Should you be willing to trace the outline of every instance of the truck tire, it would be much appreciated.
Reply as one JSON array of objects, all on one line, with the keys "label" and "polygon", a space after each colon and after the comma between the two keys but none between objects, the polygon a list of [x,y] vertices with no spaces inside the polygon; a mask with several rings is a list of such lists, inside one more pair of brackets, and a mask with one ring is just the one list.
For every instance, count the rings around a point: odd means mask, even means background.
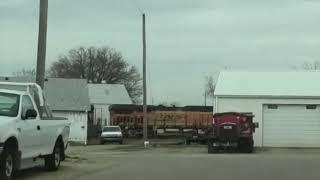
[{"label": "truck tire", "polygon": [[251,140],[243,139],[239,141],[238,144],[238,148],[240,153],[252,153],[253,151],[253,141]]},{"label": "truck tire", "polygon": [[254,148],[253,144],[254,146],[253,140],[250,140],[248,143],[247,147],[247,151],[245,152],[250,153],[252,153],[254,149]]},{"label": "truck tire", "polygon": [[53,153],[45,157],[45,168],[50,171],[56,171],[60,167],[61,159],[64,149],[63,143],[61,141],[57,141],[54,148]]},{"label": "truck tire", "polygon": [[246,148],[245,145],[246,147],[246,144],[244,140],[239,140],[238,143],[238,149],[240,153],[246,153],[246,149],[245,151]]},{"label": "truck tire", "polygon": [[13,178],[15,170],[16,165],[15,162],[15,149],[5,148],[1,155],[0,170],[0,179],[3,180],[9,180]]},{"label": "truck tire", "polygon": [[189,139],[187,138],[185,138],[185,143],[186,145],[190,145],[191,143]]},{"label": "truck tire", "polygon": [[208,140],[208,154],[217,153],[218,152],[218,148],[217,147],[213,147],[213,144],[212,140]]},{"label": "truck tire", "polygon": [[123,144],[123,140],[120,140],[119,143],[121,146]]}]

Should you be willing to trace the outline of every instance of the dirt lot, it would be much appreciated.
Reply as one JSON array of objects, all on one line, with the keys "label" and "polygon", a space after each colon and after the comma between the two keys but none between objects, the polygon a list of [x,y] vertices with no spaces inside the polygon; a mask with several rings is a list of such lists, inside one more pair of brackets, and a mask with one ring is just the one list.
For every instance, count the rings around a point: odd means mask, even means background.
[{"label": "dirt lot", "polygon": [[[146,149],[137,144],[135,145],[107,145],[85,146],[75,146],[68,149],[68,157],[57,172],[46,172],[41,168],[37,168],[21,172],[16,179],[49,180],[96,179],[142,179],[141,174],[152,179],[182,179],[193,179],[197,177],[204,177],[202,179],[212,179],[211,173],[216,170],[216,174],[219,174],[218,179],[226,179],[233,177],[232,173],[227,175],[222,173],[231,168],[244,179],[248,179],[247,173],[251,173],[261,180],[266,179],[298,179],[304,177],[311,179],[320,179],[320,172],[317,170],[320,166],[320,149],[259,149],[255,154],[224,154],[208,155],[206,146],[198,145],[184,146],[186,145],[172,145],[166,146],[162,145]],[[241,172],[236,169],[245,168]],[[274,173],[274,177],[270,176]]]}]

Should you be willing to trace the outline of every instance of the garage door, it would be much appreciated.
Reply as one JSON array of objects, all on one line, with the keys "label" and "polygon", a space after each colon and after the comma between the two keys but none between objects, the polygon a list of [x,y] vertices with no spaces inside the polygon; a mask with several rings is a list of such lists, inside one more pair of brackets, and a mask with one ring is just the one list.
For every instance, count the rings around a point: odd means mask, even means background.
[{"label": "garage door", "polygon": [[275,105],[269,104],[271,105],[264,105],[263,130],[263,146],[278,147],[320,147],[320,105]]}]

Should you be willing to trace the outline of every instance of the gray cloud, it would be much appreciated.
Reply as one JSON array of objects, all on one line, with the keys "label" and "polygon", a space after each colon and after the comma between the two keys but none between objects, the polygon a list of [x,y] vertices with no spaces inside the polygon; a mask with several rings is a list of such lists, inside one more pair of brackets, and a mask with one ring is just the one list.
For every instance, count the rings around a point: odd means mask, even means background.
[{"label": "gray cloud", "polygon": [[[82,46],[109,46],[118,49],[130,63],[141,67],[141,17],[137,7],[141,8],[147,15],[148,59],[150,70],[150,82],[152,86],[150,94],[154,97],[155,102],[170,101],[177,101],[183,104],[201,104],[203,100],[202,96],[204,76],[211,74],[216,75],[218,71],[227,67],[234,69],[260,69],[264,70],[273,69],[289,69],[294,65],[319,58],[320,41],[318,19],[320,19],[320,5],[317,1],[289,0],[268,0],[263,1],[249,0],[198,0],[120,0],[112,1],[90,0],[50,0],[49,7],[47,65],[56,60],[59,55],[66,52],[71,48]],[[1,64],[0,69],[2,74],[8,74],[24,67],[34,67],[36,60],[38,21],[38,7],[39,1],[21,0],[0,0],[0,44]]]}]

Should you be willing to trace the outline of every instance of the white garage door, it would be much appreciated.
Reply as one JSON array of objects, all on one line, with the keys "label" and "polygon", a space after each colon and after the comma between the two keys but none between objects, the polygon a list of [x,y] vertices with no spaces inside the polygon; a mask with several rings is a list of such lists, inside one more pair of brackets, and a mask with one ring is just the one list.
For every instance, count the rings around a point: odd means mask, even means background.
[{"label": "white garage door", "polygon": [[320,105],[316,106],[316,105],[264,105],[263,130],[263,146],[278,147],[320,147]]}]

